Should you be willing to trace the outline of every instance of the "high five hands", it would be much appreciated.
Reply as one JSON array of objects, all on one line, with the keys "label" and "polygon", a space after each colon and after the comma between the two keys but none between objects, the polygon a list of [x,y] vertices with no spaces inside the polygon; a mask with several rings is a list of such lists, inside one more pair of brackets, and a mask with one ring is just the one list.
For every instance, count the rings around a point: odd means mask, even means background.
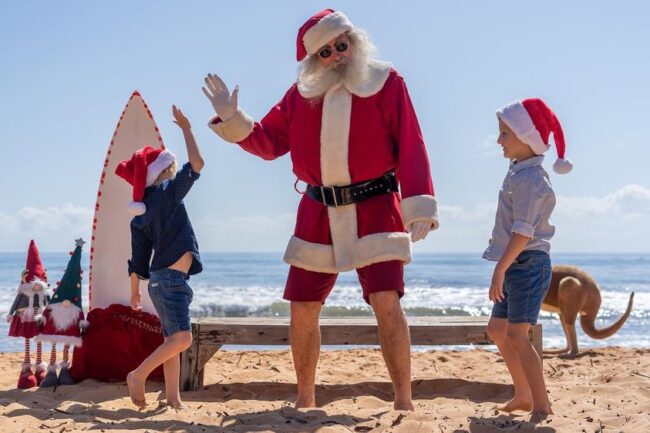
[{"label": "high five hands", "polygon": [[173,110],[174,123],[178,125],[182,130],[187,130],[191,129],[191,125],[189,121],[185,116],[181,110],[174,105],[172,106]]},{"label": "high five hands", "polygon": [[206,87],[202,87],[203,92],[211,103],[216,113],[221,119],[222,121],[226,121],[232,117],[237,113],[238,105],[237,101],[238,99],[239,86],[235,86],[234,90],[231,93],[223,80],[217,74],[208,74],[205,79]]}]

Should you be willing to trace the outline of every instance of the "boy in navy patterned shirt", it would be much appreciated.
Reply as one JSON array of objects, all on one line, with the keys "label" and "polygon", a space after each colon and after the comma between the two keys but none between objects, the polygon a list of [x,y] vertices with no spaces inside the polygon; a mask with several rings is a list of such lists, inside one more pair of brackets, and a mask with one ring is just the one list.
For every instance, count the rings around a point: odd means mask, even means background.
[{"label": "boy in navy patterned shirt", "polygon": [[136,369],[126,377],[131,399],[135,405],[142,409],[146,406],[144,387],[146,379],[154,369],[163,363],[167,403],[175,409],[184,408],[179,392],[180,354],[190,346],[192,341],[190,326],[189,306],[194,293],[187,283],[189,276],[202,272],[202,265],[196,238],[183,203],[184,199],[205,164],[191,130],[191,125],[180,109],[173,106],[174,121],[181,129],[185,139],[189,161],[176,174],[176,159],[170,151],[147,146],[135,152],[130,160],[121,162],[116,169],[116,174],[128,181],[133,187],[133,202],[128,206],[135,216],[131,222],[132,256],[128,263],[128,270],[131,281],[131,307],[135,310],[141,310],[140,279],[149,280],[148,289],[153,304],[160,319],[164,335],[164,342]]},{"label": "boy in navy patterned shirt", "polygon": [[510,104],[497,112],[500,132],[498,142],[503,148],[504,156],[512,161],[500,192],[495,224],[489,245],[482,257],[496,262],[488,297],[494,304],[487,332],[499,348],[513,381],[515,392],[514,398],[499,409],[506,411],[523,410],[543,415],[553,414],[545,387],[541,361],[528,338],[529,327],[536,323],[542,303],[548,289],[551,277],[550,241],[556,229],[550,222],[550,216],[555,205],[555,197],[548,175],[542,166],[544,154],[549,148],[549,135],[553,133],[559,158],[554,165],[554,171],[563,174],[571,170],[571,163],[564,158],[565,146],[563,134],[559,121],[547,105],[541,99],[528,99]]}]

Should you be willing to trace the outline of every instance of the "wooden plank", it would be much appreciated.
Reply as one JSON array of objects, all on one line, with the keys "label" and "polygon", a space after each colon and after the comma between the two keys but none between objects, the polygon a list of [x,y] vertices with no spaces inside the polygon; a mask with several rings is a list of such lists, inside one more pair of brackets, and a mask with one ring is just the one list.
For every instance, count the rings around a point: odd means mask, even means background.
[{"label": "wooden plank", "polygon": [[[225,344],[256,345],[289,345],[288,329],[289,325],[289,318],[215,318],[199,321],[201,331],[198,338],[201,345],[221,345]],[[445,318],[416,317],[408,319],[412,345],[485,344],[492,343],[487,334],[487,317],[470,318],[473,320],[452,320]],[[377,326],[374,318],[337,318],[320,320],[322,345],[351,345],[378,344]],[[536,335],[538,328],[541,333],[541,325],[531,326],[531,340],[535,337],[536,344],[540,347],[541,338]]]},{"label": "wooden plank", "polygon": [[[194,323],[205,325],[235,325],[254,326],[277,325],[282,324],[288,326],[290,319],[286,317],[239,317],[235,318],[203,318],[195,320]],[[434,326],[448,324],[464,323],[473,324],[487,324],[489,317],[480,317],[462,316],[458,317],[450,316],[441,316],[439,317],[408,317],[407,319],[410,325],[430,325]],[[320,319],[321,325],[325,325],[332,324],[344,326],[352,326],[368,324],[376,324],[376,320],[374,317],[336,318],[330,318],[324,317]]]},{"label": "wooden plank", "polygon": [[[231,344],[250,345],[289,345],[289,318],[212,318],[198,321],[201,328],[199,339],[200,344],[215,345]],[[462,318],[462,320],[437,317],[417,317],[408,319],[412,345],[478,344],[487,344],[491,342],[486,333],[488,318]],[[320,319],[322,345],[351,345],[378,344],[377,324],[374,318],[336,318],[336,319]]]}]

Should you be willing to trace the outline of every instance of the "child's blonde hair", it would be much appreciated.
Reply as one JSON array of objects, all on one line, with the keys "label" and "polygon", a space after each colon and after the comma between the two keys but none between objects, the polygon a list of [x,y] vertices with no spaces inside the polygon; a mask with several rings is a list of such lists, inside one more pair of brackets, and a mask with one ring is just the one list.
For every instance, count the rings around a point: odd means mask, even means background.
[{"label": "child's blonde hair", "polygon": [[162,171],[156,179],[153,185],[157,185],[161,184],[164,180],[170,178],[170,174],[176,172],[177,168],[177,163],[175,159],[174,160],[167,168],[166,168]]}]

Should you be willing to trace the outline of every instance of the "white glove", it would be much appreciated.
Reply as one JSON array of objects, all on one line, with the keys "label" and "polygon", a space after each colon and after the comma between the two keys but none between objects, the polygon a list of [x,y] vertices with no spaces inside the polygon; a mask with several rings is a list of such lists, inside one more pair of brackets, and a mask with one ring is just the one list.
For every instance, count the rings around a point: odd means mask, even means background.
[{"label": "white glove", "polygon": [[210,101],[216,113],[221,119],[222,121],[226,121],[236,114],[238,107],[237,101],[238,99],[239,86],[235,86],[235,88],[231,94],[228,88],[222,79],[217,74],[208,74],[205,79],[206,87],[202,87],[203,92]]},{"label": "white glove", "polygon": [[411,224],[409,228],[411,235],[412,242],[417,242],[417,241],[425,239],[429,232],[431,228],[431,223],[424,221],[419,221]]}]

